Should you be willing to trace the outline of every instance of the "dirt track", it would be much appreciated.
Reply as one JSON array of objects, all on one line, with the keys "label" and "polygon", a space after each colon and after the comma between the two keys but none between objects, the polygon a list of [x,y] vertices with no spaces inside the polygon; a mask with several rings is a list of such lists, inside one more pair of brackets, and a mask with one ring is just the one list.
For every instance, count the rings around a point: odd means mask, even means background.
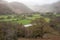
[{"label": "dirt track", "polygon": [[55,37],[47,38],[42,38],[44,39],[38,38],[36,39],[30,38],[31,39],[27,38],[20,38],[17,40],[60,40],[60,36],[53,36]]}]

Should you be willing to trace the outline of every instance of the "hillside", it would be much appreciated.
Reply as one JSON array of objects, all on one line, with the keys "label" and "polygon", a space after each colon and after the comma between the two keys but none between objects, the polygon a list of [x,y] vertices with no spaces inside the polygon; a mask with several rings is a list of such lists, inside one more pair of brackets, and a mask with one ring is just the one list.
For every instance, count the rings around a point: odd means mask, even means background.
[{"label": "hillside", "polygon": [[54,7],[54,12],[60,13],[60,1],[58,2],[57,2],[53,4],[52,5],[53,9]]},{"label": "hillside", "polygon": [[19,14],[22,13],[32,13],[33,11],[33,10],[29,8],[25,5],[21,3],[17,2],[12,2],[11,1],[10,6],[14,12]]},{"label": "hillside", "polygon": [[5,1],[0,1],[0,15],[3,14],[13,14],[14,12],[8,7],[8,3]]},{"label": "hillside", "polygon": [[34,11],[32,10],[25,5],[21,3],[17,2],[13,2],[9,3],[5,1],[0,0],[0,15],[3,14],[15,14],[28,13],[32,13]]},{"label": "hillside", "polygon": [[40,5],[36,6],[35,4],[35,9],[38,9],[35,11],[42,12],[55,12],[53,13],[57,12],[55,13],[60,13],[60,1],[58,2],[54,2],[56,3],[50,4]]}]

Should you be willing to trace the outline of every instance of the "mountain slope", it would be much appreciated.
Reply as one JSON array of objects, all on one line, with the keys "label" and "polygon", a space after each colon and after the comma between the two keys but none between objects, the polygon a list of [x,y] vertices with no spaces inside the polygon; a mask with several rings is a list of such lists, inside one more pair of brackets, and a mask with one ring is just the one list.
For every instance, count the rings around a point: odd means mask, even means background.
[{"label": "mountain slope", "polygon": [[40,12],[45,12],[43,13],[48,12],[52,12],[52,8],[51,5],[47,5],[49,4],[40,6],[38,4],[37,8],[37,11]]},{"label": "mountain slope", "polygon": [[8,7],[8,3],[4,1],[0,1],[0,15],[3,14],[13,14],[14,12]]},{"label": "mountain slope", "polygon": [[28,13],[32,13],[34,11],[32,10],[25,5],[21,3],[17,2],[8,3],[8,2],[1,0],[0,1],[0,15],[3,14],[3,15],[6,14],[15,14]]},{"label": "mountain slope", "polygon": [[60,13],[60,1],[58,2],[57,2],[53,4],[52,5],[53,9],[54,7],[54,12]]},{"label": "mountain slope", "polygon": [[36,8],[34,9],[38,9],[35,11],[42,12],[55,12],[53,13],[57,12],[55,13],[60,13],[60,1],[52,4],[42,5],[35,6]]},{"label": "mountain slope", "polygon": [[19,14],[22,13],[32,13],[33,11],[33,10],[29,8],[25,5],[21,3],[17,2],[13,2],[9,4],[11,5],[10,6],[14,12]]}]

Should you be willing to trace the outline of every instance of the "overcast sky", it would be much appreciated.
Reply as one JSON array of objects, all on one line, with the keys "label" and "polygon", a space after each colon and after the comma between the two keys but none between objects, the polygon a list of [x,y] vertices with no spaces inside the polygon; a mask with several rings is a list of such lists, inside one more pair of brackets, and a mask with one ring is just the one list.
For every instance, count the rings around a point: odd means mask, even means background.
[{"label": "overcast sky", "polygon": [[57,1],[59,0],[6,0],[9,2],[16,1],[21,2],[25,4],[29,4],[33,5],[38,4],[38,5],[49,4]]},{"label": "overcast sky", "polygon": [[36,5],[40,5],[49,4],[59,1],[57,0],[5,0],[9,2],[17,1],[25,4],[30,7],[31,6]]}]

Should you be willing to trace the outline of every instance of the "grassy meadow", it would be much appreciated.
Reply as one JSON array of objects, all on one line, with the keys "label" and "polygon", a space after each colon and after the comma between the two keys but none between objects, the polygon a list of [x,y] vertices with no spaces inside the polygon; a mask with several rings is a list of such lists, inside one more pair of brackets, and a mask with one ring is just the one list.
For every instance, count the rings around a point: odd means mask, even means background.
[{"label": "grassy meadow", "polygon": [[[35,14],[31,16],[27,16],[19,15],[0,15],[0,21],[10,21],[14,22],[12,21],[16,22],[21,23],[25,25],[26,24],[30,24],[32,20],[35,20],[37,18],[43,17],[39,14]],[[50,19],[49,18],[45,18],[45,19],[48,23]]]}]

